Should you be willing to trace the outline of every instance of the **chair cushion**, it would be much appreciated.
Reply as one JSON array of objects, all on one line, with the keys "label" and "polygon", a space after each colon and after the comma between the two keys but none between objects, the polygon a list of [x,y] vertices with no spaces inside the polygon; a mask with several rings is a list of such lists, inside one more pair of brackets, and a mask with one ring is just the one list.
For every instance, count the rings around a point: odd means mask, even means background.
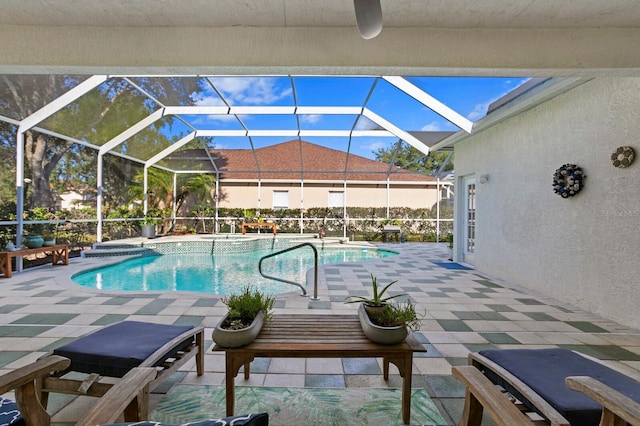
[{"label": "chair cushion", "polygon": [[[138,366],[164,345],[177,336],[193,328],[193,326],[181,326],[132,321],[123,321],[118,323],[108,326],[73,341],[54,350],[54,354],[66,357],[71,360],[70,371],[89,373],[96,373],[104,376],[117,377],[122,377],[133,368]],[[186,340],[157,363],[156,366],[161,364],[180,350],[185,348],[192,343],[193,338]]]},{"label": "chair cushion", "polygon": [[182,425],[171,425],[163,423],[153,422],[146,422],[126,423],[116,424],[110,426],[128,426],[132,425],[139,426],[187,426],[185,425],[194,426],[268,426],[268,413],[261,413],[259,414],[251,414],[235,416],[217,419],[212,419],[201,421],[186,423]]},{"label": "chair cushion", "polygon": [[0,397],[0,426],[9,426],[7,425],[16,426],[22,426],[25,424],[23,419],[18,410],[15,402],[11,400]]},{"label": "chair cushion", "polygon": [[[640,402],[640,383],[612,369],[569,350],[563,349],[518,349],[514,350],[491,350],[481,351],[480,354],[501,366],[527,385],[535,392],[545,400],[573,425],[587,426],[599,424],[602,409],[601,405],[579,392],[569,389],[565,384],[565,378],[571,376],[590,376],[617,390],[635,401]],[[487,369],[485,373],[490,380],[504,388],[525,404],[529,408],[539,413],[535,406],[509,384],[492,371]]]}]

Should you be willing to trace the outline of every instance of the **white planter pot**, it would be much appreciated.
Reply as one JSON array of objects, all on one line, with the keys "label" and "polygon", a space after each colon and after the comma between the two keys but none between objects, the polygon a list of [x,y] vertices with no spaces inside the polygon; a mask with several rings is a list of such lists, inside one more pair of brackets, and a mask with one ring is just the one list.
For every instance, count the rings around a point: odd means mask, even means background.
[{"label": "white planter pot", "polygon": [[212,338],[215,343],[222,347],[233,348],[246,345],[252,342],[259,334],[264,324],[264,315],[263,311],[260,311],[249,327],[238,330],[221,329],[221,324],[227,319],[228,314],[217,324],[212,333]]},{"label": "white planter pot", "polygon": [[156,237],[155,229],[155,225],[144,225],[141,227],[141,231],[142,237],[152,239]]},{"label": "white planter pot", "polygon": [[384,327],[379,326],[371,322],[363,304],[360,304],[358,311],[358,316],[364,333],[367,338],[375,343],[386,344],[396,344],[404,341],[408,334],[407,326]]}]

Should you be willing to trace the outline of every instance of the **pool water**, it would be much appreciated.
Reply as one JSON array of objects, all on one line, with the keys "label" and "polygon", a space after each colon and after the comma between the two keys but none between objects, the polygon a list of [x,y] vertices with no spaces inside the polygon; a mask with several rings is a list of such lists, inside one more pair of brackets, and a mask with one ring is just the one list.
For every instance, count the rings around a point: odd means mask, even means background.
[{"label": "pool water", "polygon": [[[258,273],[258,262],[261,257],[272,252],[266,249],[247,253],[223,254],[214,255],[201,253],[187,254],[173,254],[132,259],[109,266],[84,272],[73,276],[72,280],[79,285],[95,289],[143,292],[148,291],[185,291],[224,295],[236,293],[249,284],[267,294],[276,294],[293,291],[300,292],[299,287],[264,278]],[[262,268],[265,274],[305,284],[307,271],[313,267],[313,254],[311,249],[307,250],[303,249],[278,255],[263,261]],[[397,254],[391,251],[372,249],[318,249],[318,264],[326,264],[364,261],[381,258]],[[313,282],[308,284],[308,292],[312,294]]]}]

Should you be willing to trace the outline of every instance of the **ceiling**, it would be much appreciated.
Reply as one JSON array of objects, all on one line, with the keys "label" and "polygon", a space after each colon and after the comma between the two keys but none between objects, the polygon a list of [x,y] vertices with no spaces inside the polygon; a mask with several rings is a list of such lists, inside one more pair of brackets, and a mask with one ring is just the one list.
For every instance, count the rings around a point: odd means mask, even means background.
[{"label": "ceiling", "polygon": [[551,76],[640,75],[640,8],[636,0],[381,0],[384,26],[381,34],[372,40],[362,40],[356,29],[353,0],[91,0],[3,0],[0,18],[0,73],[167,74],[333,74],[414,75]]},{"label": "ceiling", "polygon": [[[3,12],[0,16],[0,24],[10,25],[176,27],[342,27],[355,28],[355,16],[351,0],[165,0],[111,0],[107,1],[67,0],[3,0]],[[557,28],[636,27],[640,24],[640,10],[637,0],[582,0],[578,1],[538,0],[381,0],[385,28],[429,27],[438,28]]]}]

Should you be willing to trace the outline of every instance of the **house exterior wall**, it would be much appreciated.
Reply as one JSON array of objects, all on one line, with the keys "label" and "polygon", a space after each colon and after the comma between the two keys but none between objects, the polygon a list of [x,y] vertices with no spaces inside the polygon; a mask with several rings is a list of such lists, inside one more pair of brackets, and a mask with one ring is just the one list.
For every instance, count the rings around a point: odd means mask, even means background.
[{"label": "house exterior wall", "polygon": [[[342,183],[330,184],[305,183],[302,190],[299,183],[262,183],[258,192],[257,183],[233,183],[220,181],[220,188],[223,195],[220,200],[220,207],[231,208],[257,208],[259,196],[261,208],[273,208],[273,191],[289,191],[289,208],[295,209],[301,207],[301,198],[304,202],[304,208],[328,206],[329,191],[345,191]],[[389,196],[389,207],[433,208],[437,202],[437,188],[435,183],[430,185],[422,184],[412,186],[392,184]],[[348,206],[365,207],[387,207],[387,193],[386,184],[347,184],[346,202]]]},{"label": "house exterior wall", "polygon": [[[476,239],[475,264],[476,270],[550,296],[631,327],[640,328],[640,316],[636,313],[640,296],[638,251],[640,244],[640,160],[623,170],[613,167],[610,160],[611,153],[619,146],[630,145],[640,154],[639,136],[640,132],[640,78],[597,78],[468,139],[455,146],[457,183],[466,175],[489,175],[488,183],[476,184]],[[583,168],[586,176],[584,189],[576,196],[564,199],[552,192],[552,178],[555,170],[566,163],[573,163]],[[456,224],[458,234],[461,223]]]}]

